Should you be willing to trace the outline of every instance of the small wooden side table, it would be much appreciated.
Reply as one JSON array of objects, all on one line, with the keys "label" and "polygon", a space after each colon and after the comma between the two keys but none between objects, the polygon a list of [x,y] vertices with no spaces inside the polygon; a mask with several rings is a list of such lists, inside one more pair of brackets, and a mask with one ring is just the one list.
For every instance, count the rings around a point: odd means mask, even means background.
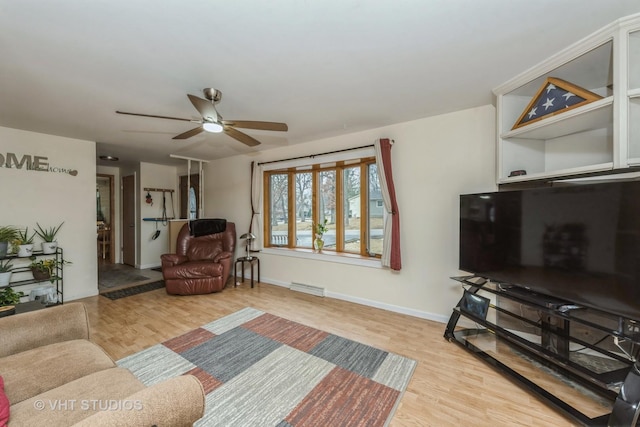
[{"label": "small wooden side table", "polygon": [[257,281],[260,282],[260,262],[258,257],[253,256],[251,257],[242,257],[238,258],[235,262],[234,269],[234,274],[235,286],[239,285],[238,284],[237,279],[237,272],[238,264],[241,263],[241,281],[244,282],[244,264],[245,262],[249,263],[251,270],[251,288],[255,287],[254,286],[254,265],[257,265]]}]

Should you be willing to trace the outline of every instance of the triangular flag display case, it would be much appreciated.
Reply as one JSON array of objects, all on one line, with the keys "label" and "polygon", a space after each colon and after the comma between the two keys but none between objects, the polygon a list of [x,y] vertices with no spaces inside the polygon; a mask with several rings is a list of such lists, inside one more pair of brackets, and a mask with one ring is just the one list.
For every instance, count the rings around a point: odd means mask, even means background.
[{"label": "triangular flag display case", "polygon": [[525,182],[544,185],[550,181],[562,179],[635,172],[640,166],[640,13],[617,20],[571,45],[493,89],[496,109],[496,181],[498,185],[520,185]]},{"label": "triangular flag display case", "polygon": [[512,130],[535,122],[554,115],[562,113],[603,98],[596,94],[571,83],[554,77],[548,77],[544,83],[540,88],[515,123]]}]

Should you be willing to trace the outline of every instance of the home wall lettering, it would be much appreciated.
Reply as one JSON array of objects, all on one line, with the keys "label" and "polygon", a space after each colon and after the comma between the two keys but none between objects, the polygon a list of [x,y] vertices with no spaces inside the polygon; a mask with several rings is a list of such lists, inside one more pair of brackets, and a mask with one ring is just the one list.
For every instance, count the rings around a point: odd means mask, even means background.
[{"label": "home wall lettering", "polygon": [[56,173],[64,173],[73,176],[77,176],[78,172],[76,169],[67,168],[55,166],[51,166],[49,163],[49,157],[25,154],[20,157],[15,153],[0,154],[0,167],[12,169]]}]

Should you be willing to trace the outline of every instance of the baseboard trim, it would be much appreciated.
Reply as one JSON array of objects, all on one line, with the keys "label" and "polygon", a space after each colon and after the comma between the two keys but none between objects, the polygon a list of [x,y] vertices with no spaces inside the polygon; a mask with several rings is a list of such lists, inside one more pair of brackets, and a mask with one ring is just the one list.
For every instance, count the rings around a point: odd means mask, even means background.
[{"label": "baseboard trim", "polygon": [[[377,301],[343,294],[329,291],[326,291],[325,296],[327,298],[331,298],[368,306],[385,310],[418,318],[435,321],[441,323],[447,323],[449,318],[450,317],[396,305],[384,303]],[[262,277],[260,282],[288,288],[290,287],[290,283],[284,282],[277,280]]]},{"label": "baseboard trim", "polygon": [[292,282],[289,287],[291,290],[305,293],[321,297],[326,297],[326,292],[325,288],[319,287],[314,285],[306,284],[298,282]]},{"label": "baseboard trim", "polygon": [[96,288],[94,289],[89,290],[86,292],[77,293],[69,295],[65,294],[63,295],[65,303],[66,302],[68,302],[76,300],[95,296],[99,295],[99,292],[96,285]]},{"label": "baseboard trim", "polygon": [[149,269],[161,267],[161,264],[155,263],[151,264],[147,264],[137,265],[136,268],[141,270],[145,269]]}]

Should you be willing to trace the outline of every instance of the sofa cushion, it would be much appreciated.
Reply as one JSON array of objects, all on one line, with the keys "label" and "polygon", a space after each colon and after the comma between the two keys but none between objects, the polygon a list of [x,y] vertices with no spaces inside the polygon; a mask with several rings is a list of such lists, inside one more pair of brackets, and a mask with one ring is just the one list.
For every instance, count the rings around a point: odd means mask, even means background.
[{"label": "sofa cushion", "polygon": [[76,302],[51,307],[45,310],[37,310],[0,318],[0,358],[50,344],[70,340],[90,338],[90,334],[87,313],[84,304]]},{"label": "sofa cushion", "polygon": [[204,415],[205,403],[205,393],[202,385],[194,375],[181,375],[156,384],[127,397],[127,400],[141,402],[141,410],[131,411],[103,411],[79,422],[73,427],[102,427],[125,426],[157,426],[192,427],[194,423]]},{"label": "sofa cushion", "polygon": [[72,425],[98,412],[103,411],[109,413],[120,411],[131,413],[141,410],[142,402],[126,398],[146,387],[130,372],[125,368],[114,367],[77,379],[11,406],[11,427],[34,426],[46,426],[51,427]]},{"label": "sofa cushion", "polygon": [[71,340],[36,348],[2,358],[0,365],[0,376],[4,377],[5,390],[10,402],[15,404],[89,374],[116,366],[114,362],[104,350],[95,344],[87,340]]},{"label": "sofa cushion", "polygon": [[4,391],[4,384],[3,379],[0,375],[0,427],[5,427],[9,420],[10,414],[10,404],[8,399]]},{"label": "sofa cushion", "polygon": [[212,261],[219,253],[223,252],[223,246],[222,241],[218,240],[205,240],[199,241],[195,238],[189,245],[188,249],[186,254],[190,261],[201,261],[208,260]]}]

